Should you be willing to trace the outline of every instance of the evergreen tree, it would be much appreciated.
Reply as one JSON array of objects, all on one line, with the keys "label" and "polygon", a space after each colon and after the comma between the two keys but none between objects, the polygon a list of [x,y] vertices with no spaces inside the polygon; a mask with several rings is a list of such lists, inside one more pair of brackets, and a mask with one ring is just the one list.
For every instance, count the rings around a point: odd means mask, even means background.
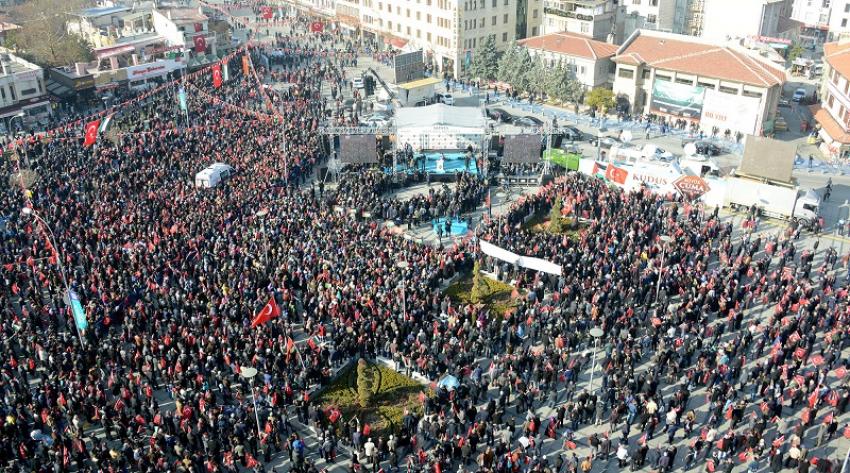
[{"label": "evergreen tree", "polygon": [[528,70],[527,75],[528,79],[528,90],[539,94],[548,93],[547,86],[547,80],[550,76],[552,71],[548,69],[543,59],[539,56],[535,56],[534,58],[530,58],[531,66]]},{"label": "evergreen tree", "polygon": [[470,300],[474,303],[483,302],[487,295],[488,288],[487,283],[484,278],[486,277],[481,272],[480,261],[476,261],[474,264],[473,273],[473,285],[470,294]]},{"label": "evergreen tree", "polygon": [[499,55],[493,35],[488,37],[484,44],[474,52],[471,64],[468,72],[470,77],[485,80],[495,80],[498,75],[499,69]]},{"label": "evergreen tree", "polygon": [[518,62],[519,60],[519,47],[514,43],[512,43],[501,56],[498,62],[498,77],[502,80],[510,84],[515,84],[519,70]]},{"label": "evergreen tree", "polygon": [[548,229],[550,233],[557,234],[562,233],[562,221],[561,217],[562,207],[562,203],[561,198],[556,198],[556,199],[552,206],[549,217],[550,217],[550,224]]},{"label": "evergreen tree", "polygon": [[358,362],[357,371],[357,379],[356,383],[357,387],[357,392],[359,405],[363,408],[369,407],[371,403],[373,392],[371,367],[368,364],[365,359],[361,358]]}]

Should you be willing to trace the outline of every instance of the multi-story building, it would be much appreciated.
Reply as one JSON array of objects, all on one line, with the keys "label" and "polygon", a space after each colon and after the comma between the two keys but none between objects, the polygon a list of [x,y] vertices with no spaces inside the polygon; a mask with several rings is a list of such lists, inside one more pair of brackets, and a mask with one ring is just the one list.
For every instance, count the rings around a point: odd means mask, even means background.
[{"label": "multi-story building", "polygon": [[542,34],[548,34],[563,31],[580,34],[599,40],[606,40],[612,33],[616,34],[617,4],[616,0],[544,0]]},{"label": "multi-story building", "polygon": [[365,37],[375,39],[399,49],[423,50],[426,62],[432,64],[436,70],[459,77],[471,61],[477,48],[482,47],[488,37],[493,37],[498,48],[502,49],[512,42],[539,34],[539,26],[543,16],[541,0],[340,0],[336,1],[337,17],[343,26],[359,30]]},{"label": "multi-story building", "polygon": [[597,87],[610,87],[614,70],[614,64],[611,60],[617,50],[617,46],[574,33],[562,32],[543,35],[523,40],[519,44],[527,48],[532,56],[540,56],[547,65],[554,67],[560,64],[570,68],[576,79],[585,86],[587,90]]},{"label": "multi-story building", "polygon": [[780,19],[790,17],[791,13],[789,0],[705,0],[701,36],[711,41],[718,42],[756,36],[783,38],[787,36],[786,30],[792,27]]},{"label": "multi-story building", "polygon": [[[0,48],[0,119],[6,130],[18,128],[31,121],[43,118],[51,113],[50,103],[45,84],[44,72],[41,67],[16,56],[4,48]],[[21,120],[16,120],[19,116]]]},{"label": "multi-story building", "polygon": [[820,105],[811,107],[815,120],[820,126],[818,134],[822,141],[820,148],[825,155],[835,158],[847,158],[850,154],[850,41],[840,43],[825,43],[824,48],[824,71],[819,92],[821,99]]},{"label": "multi-story building", "polygon": [[618,31],[619,39],[624,39],[628,37],[637,29],[651,29],[682,34],[686,32],[686,19],[689,0],[626,0],[621,3],[621,18],[617,21],[622,27],[622,31]]},{"label": "multi-story building", "polygon": [[703,27],[704,9],[705,0],[687,0],[687,5],[685,15],[685,29],[682,34],[694,36],[701,36]]},{"label": "multi-story building", "polygon": [[745,50],[724,46],[699,38],[647,30],[638,30],[621,45],[613,59],[616,65],[613,92],[629,102],[634,113],[639,114],[651,113],[675,122],[697,123],[705,132],[729,130],[733,133],[760,134],[771,130],[785,77],[783,71]]},{"label": "multi-story building", "polygon": [[791,19],[801,23],[801,38],[815,43],[822,42],[830,28],[830,18],[833,7],[830,3],[841,3],[834,0],[793,0]]},{"label": "multi-story building", "polygon": [[[823,40],[825,36],[827,40],[835,42],[844,40],[846,38],[850,37],[850,0],[831,0],[822,0],[830,5],[829,20],[826,29],[826,35],[820,34],[819,38]],[[822,27],[821,32],[824,32]]]}]

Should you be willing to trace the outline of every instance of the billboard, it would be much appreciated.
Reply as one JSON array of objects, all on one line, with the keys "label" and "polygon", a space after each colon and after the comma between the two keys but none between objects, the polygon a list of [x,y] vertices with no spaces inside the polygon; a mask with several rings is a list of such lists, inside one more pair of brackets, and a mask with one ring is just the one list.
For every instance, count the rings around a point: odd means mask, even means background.
[{"label": "billboard", "polygon": [[543,154],[543,159],[566,169],[571,170],[578,171],[579,167],[579,162],[581,159],[582,155],[577,153],[569,153],[562,149],[555,148],[545,150]]},{"label": "billboard", "polygon": [[705,91],[701,122],[702,128],[708,131],[715,127],[722,133],[729,128],[733,133],[738,132],[747,135],[757,134],[757,124],[762,101],[758,98],[729,94],[710,89]]},{"label": "billboard", "polygon": [[368,163],[378,163],[377,150],[377,142],[374,134],[366,134],[364,135],[342,135],[339,137],[340,143],[340,158],[343,163],[363,164]]},{"label": "billboard", "polygon": [[702,112],[705,88],[701,87],[676,83],[668,81],[654,80],[652,94],[650,104],[651,111],[689,119],[699,119]]},{"label": "billboard", "polygon": [[409,82],[424,78],[424,67],[423,50],[413,51],[413,52],[398,54],[394,57],[394,63],[395,83],[398,84]]},{"label": "billboard", "polygon": [[505,143],[502,161],[508,163],[534,163],[539,161],[542,144],[540,135],[520,134],[522,135],[509,135],[505,137]]}]

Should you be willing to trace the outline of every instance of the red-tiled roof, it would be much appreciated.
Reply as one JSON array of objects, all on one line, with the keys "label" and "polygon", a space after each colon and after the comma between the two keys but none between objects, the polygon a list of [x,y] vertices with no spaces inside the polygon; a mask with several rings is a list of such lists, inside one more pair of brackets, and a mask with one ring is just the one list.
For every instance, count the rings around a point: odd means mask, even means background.
[{"label": "red-tiled roof", "polygon": [[843,144],[850,144],[850,133],[845,132],[841,124],[834,119],[827,110],[818,105],[812,105],[809,108],[813,115],[814,120],[821,125],[822,128],[833,140]]},{"label": "red-tiled roof", "polygon": [[850,77],[850,42],[846,43],[837,43],[827,43],[823,45],[824,53],[824,60],[835,70],[844,77]]},{"label": "red-tiled roof", "polygon": [[559,54],[578,57],[595,60],[599,58],[605,58],[613,56],[616,52],[618,46],[596,40],[586,36],[567,32],[561,32],[533,37],[520,41],[519,44],[531,49],[547,51]]},{"label": "red-tiled roof", "polygon": [[655,35],[641,31],[633,40],[624,46],[614,58],[615,62],[627,64],[646,64],[651,67],[764,87],[782,84],[785,80],[784,72],[743,52],[726,47],[680,39],[672,39],[667,35]]}]

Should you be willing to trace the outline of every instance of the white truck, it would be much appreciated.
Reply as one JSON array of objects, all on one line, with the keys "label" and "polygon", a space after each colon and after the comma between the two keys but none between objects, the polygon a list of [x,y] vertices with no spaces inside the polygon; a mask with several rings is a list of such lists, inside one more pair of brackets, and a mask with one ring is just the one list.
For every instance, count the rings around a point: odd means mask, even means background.
[{"label": "white truck", "polygon": [[814,191],[802,189],[795,185],[781,185],[738,176],[730,176],[726,182],[727,187],[724,205],[733,208],[748,209],[755,206],[762,215],[787,220],[797,220],[809,223],[817,223],[820,198]]}]

